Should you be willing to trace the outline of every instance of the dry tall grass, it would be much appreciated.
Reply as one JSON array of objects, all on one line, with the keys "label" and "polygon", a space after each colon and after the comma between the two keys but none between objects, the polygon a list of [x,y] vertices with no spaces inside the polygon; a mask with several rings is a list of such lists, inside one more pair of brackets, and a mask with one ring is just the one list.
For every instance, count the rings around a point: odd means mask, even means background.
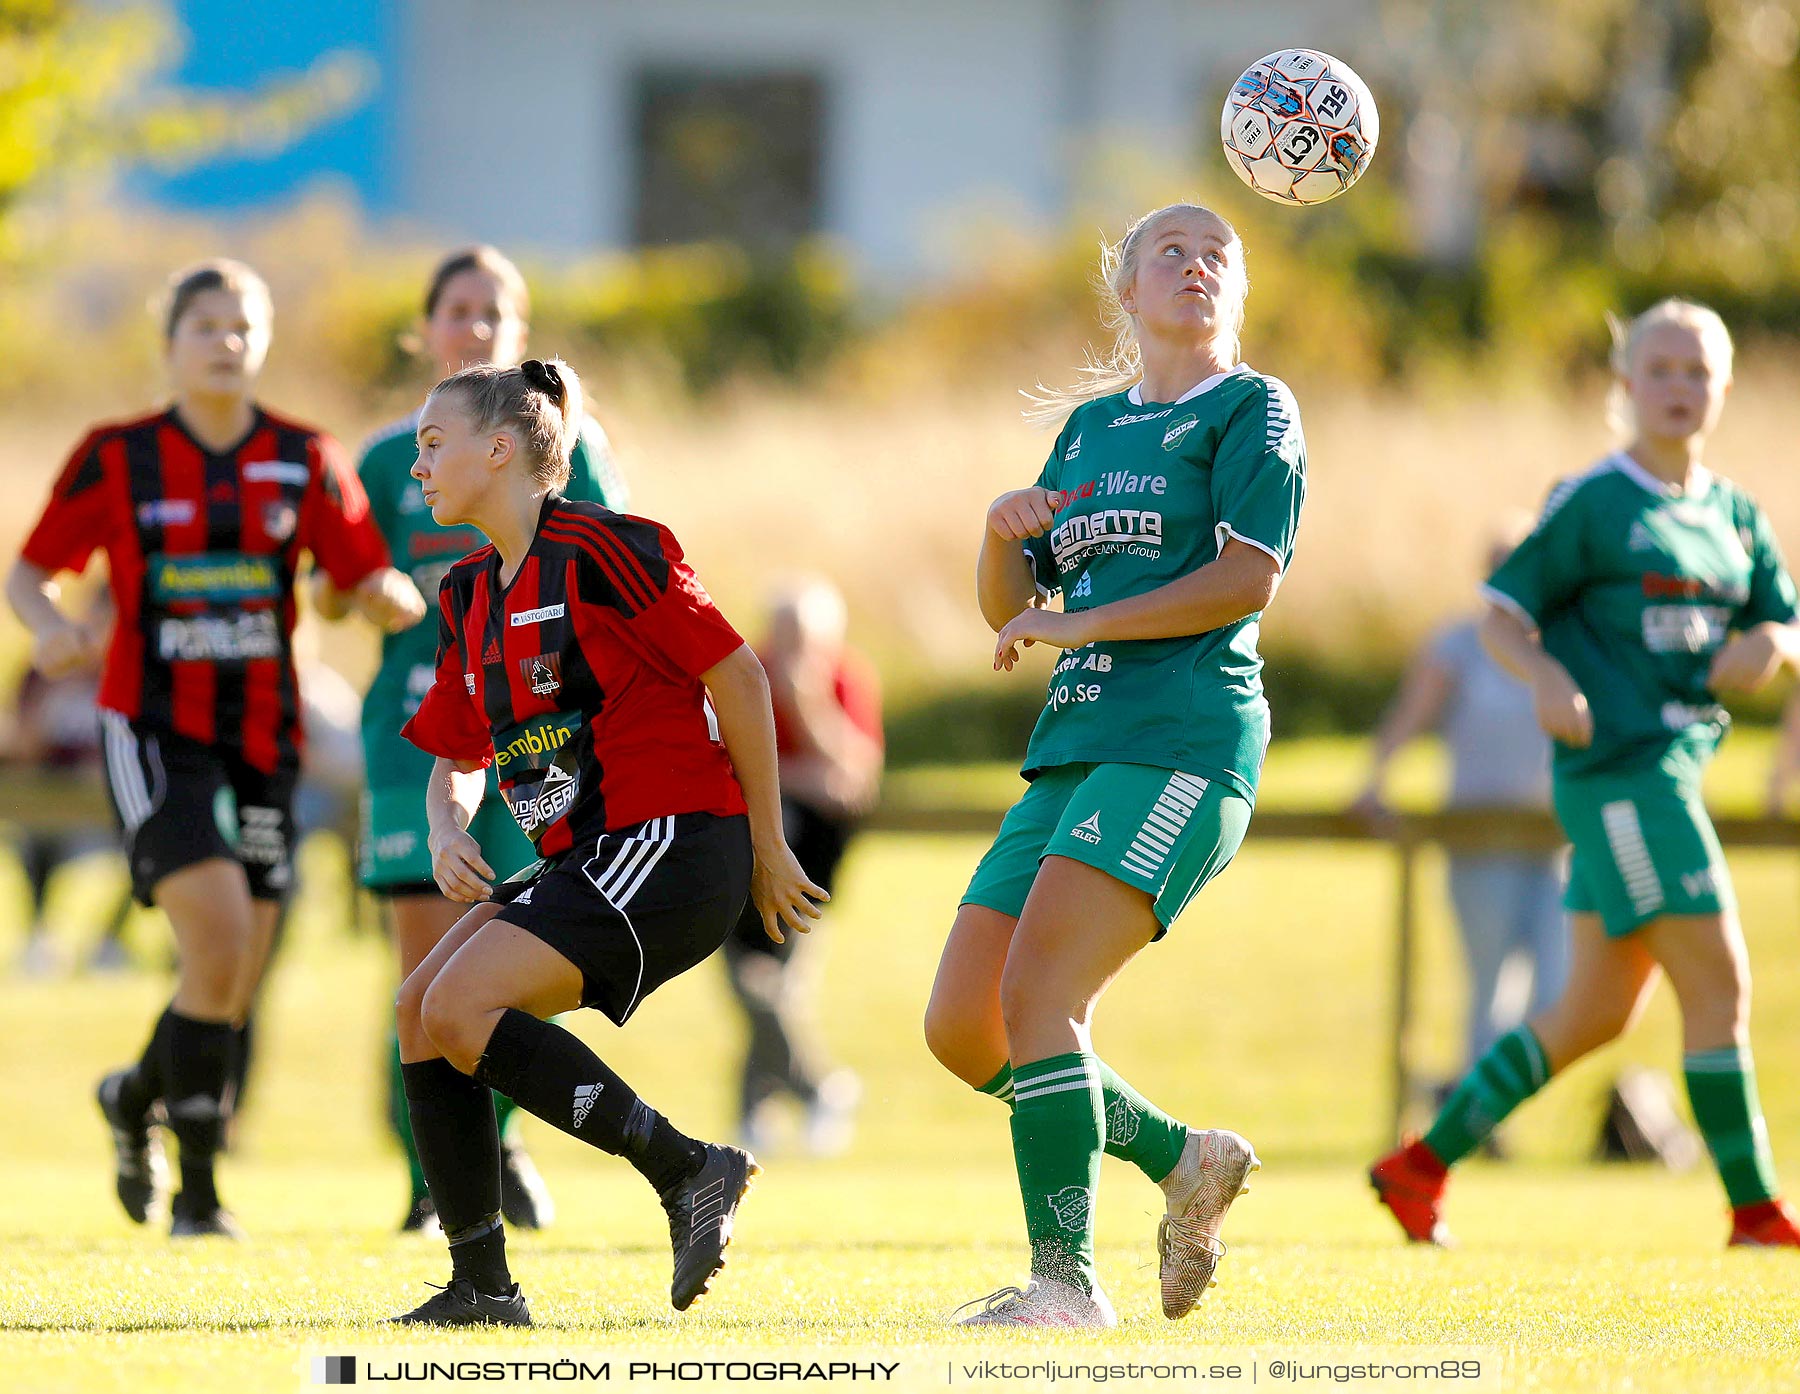
[{"label": "dry tall grass", "polygon": [[[877,394],[834,399],[749,388],[701,404],[629,388],[597,403],[631,478],[638,510],[670,522],[720,602],[747,627],[772,576],[804,568],[836,577],[850,598],[856,632],[902,689],[977,679],[987,666],[988,637],[971,601],[971,573],[983,510],[993,495],[1034,478],[1050,437],[1022,424],[1014,383],[995,383],[984,390],[884,399]],[[1264,629],[1269,646],[1354,663],[1360,654],[1384,664],[1437,620],[1470,606],[1483,537],[1499,509],[1535,507],[1553,478],[1581,468],[1609,448],[1599,400],[1525,389],[1352,396],[1297,384],[1309,442],[1310,494],[1296,561]],[[1746,367],[1709,456],[1715,468],[1747,485],[1767,506],[1782,537],[1800,539],[1800,469],[1796,469],[1792,404],[1800,394],[1800,367],[1766,361]],[[11,410],[0,438],[0,479],[12,504],[0,521],[0,548],[12,553],[34,515],[58,461],[85,423],[67,407],[47,415]],[[317,416],[324,404],[276,376],[269,398]],[[324,420],[351,443],[373,424],[365,411]],[[136,411],[142,400],[91,403],[95,416]]]}]

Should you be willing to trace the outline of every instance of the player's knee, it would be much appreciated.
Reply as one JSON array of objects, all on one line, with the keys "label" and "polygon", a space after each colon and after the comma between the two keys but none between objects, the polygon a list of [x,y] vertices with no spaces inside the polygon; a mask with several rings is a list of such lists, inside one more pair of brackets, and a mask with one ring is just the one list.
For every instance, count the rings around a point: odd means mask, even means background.
[{"label": "player's knee", "polygon": [[923,1021],[923,1030],[927,1045],[936,1060],[951,1073],[967,1079],[967,1062],[971,1053],[971,1032],[965,1016],[934,995],[927,1005]]},{"label": "player's knee", "polygon": [[472,1053],[468,1050],[474,1019],[480,1014],[473,1011],[453,984],[439,979],[432,982],[423,992],[419,1007],[419,1020],[425,1034],[440,1052],[460,1068],[464,1068],[464,1062],[478,1056],[481,1051],[478,1044]]}]

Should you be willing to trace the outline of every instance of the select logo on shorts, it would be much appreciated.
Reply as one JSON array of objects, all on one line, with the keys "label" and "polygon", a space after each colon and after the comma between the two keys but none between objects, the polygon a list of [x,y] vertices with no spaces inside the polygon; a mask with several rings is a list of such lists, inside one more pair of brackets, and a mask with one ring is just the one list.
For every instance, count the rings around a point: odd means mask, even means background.
[{"label": "select logo on shorts", "polygon": [[283,586],[276,562],[272,557],[229,552],[209,552],[186,555],[153,554],[148,560],[147,570],[152,598],[160,602],[195,601],[223,604],[279,597]]},{"label": "select logo on shorts", "polygon": [[532,694],[541,697],[554,696],[561,688],[560,655],[552,653],[536,655],[519,661],[520,669]]},{"label": "select logo on shorts", "polygon": [[565,604],[558,603],[520,612],[510,616],[509,623],[511,627],[519,627],[564,617],[566,610]]},{"label": "select logo on shorts", "polygon": [[1097,809],[1093,814],[1070,830],[1073,837],[1093,845],[1097,845],[1103,840],[1099,822],[1099,813]]},{"label": "select logo on shorts", "polygon": [[1190,431],[1198,425],[1198,418],[1194,415],[1187,415],[1169,426],[1163,438],[1162,447],[1165,451],[1172,451]]},{"label": "select logo on shorts", "polygon": [[603,1092],[603,1082],[596,1082],[591,1084],[579,1085],[575,1087],[573,1097],[572,1128],[578,1130],[587,1119]]}]

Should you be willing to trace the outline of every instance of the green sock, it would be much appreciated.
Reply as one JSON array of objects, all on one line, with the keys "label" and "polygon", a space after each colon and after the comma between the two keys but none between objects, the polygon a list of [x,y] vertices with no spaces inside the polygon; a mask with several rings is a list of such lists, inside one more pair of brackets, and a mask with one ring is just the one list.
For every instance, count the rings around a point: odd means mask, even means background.
[{"label": "green sock", "polygon": [[1775,1198],[1778,1188],[1766,1126],[1757,1093],[1753,1061],[1747,1046],[1735,1046],[1688,1054],[1684,1060],[1685,1081],[1696,1122],[1710,1150],[1731,1204],[1737,1208]]},{"label": "green sock", "polygon": [[1070,1283],[1090,1293],[1098,1286],[1094,1263],[1093,1210],[1105,1132],[1104,1112],[1097,1060],[1089,1054],[1071,1052],[1021,1066],[1014,1070],[1014,1105],[1011,1129],[1031,1251],[1032,1274]]},{"label": "green sock", "polygon": [[390,1123],[402,1145],[409,1169],[411,1200],[415,1203],[428,1195],[428,1188],[422,1169],[413,1135],[409,1108],[406,1099],[398,1037],[390,1036],[389,1058],[391,1073],[388,1101]]},{"label": "green sock", "polygon": [[[1107,1155],[1124,1160],[1138,1167],[1151,1181],[1160,1182],[1172,1172],[1185,1146],[1188,1127],[1159,1110],[1102,1061],[1097,1061],[1105,1108],[1106,1133],[1104,1150]],[[998,1073],[976,1091],[1005,1102],[1011,1109],[1013,1102],[1013,1074],[1010,1065],[1003,1065]]]},{"label": "green sock", "polygon": [[1458,1085],[1423,1139],[1424,1145],[1448,1167],[1473,1151],[1511,1111],[1546,1085],[1551,1073],[1541,1044],[1527,1026],[1521,1025],[1503,1036],[1481,1057]]}]

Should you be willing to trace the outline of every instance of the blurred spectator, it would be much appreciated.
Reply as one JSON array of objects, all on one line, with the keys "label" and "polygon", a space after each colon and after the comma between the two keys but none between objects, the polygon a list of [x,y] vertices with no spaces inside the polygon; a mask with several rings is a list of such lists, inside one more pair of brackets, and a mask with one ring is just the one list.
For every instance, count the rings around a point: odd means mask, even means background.
[{"label": "blurred spectator", "polygon": [[[96,671],[51,680],[28,668],[19,687],[4,758],[14,767],[76,786],[92,786],[83,792],[95,811],[93,822],[70,827],[36,828],[24,823],[13,830],[13,847],[31,891],[31,921],[17,967],[26,976],[49,976],[64,967],[69,955],[57,945],[46,913],[50,883],[58,870],[70,862],[99,854],[117,860],[117,837],[107,819],[101,793],[100,733],[96,709],[99,679]],[[112,969],[130,964],[119,938],[130,912],[130,887],[125,884],[111,903],[103,932],[90,960],[95,968]]]},{"label": "blurred spectator", "polygon": [[[1550,791],[1550,744],[1536,720],[1531,692],[1487,656],[1477,634],[1478,618],[1473,615],[1442,630],[1415,658],[1376,733],[1370,773],[1354,809],[1371,819],[1384,815],[1383,787],[1395,753],[1419,736],[1437,730],[1450,754],[1452,773],[1448,807],[1548,810]],[[1568,972],[1568,939],[1562,906],[1562,854],[1454,852],[1448,856],[1450,893],[1463,941],[1470,982],[1470,1005],[1461,1073],[1507,1030],[1558,998]],[[1499,566],[1533,525],[1529,516],[1511,513],[1497,524],[1490,542],[1486,575]],[[1528,972],[1531,980],[1528,998],[1509,978]]]},{"label": "blurred spectator", "polygon": [[[876,802],[884,757],[879,690],[872,668],[845,643],[846,611],[840,592],[824,579],[807,578],[793,583],[775,596],[765,637],[757,649],[770,681],[776,728],[785,836],[809,878],[830,893],[839,862],[860,821]],[[749,1020],[750,1034],[741,1080],[740,1123],[746,1143],[759,1151],[770,1145],[765,1105],[781,1093],[789,1094],[806,1112],[804,1143],[816,1155],[836,1154],[848,1146],[861,1086],[850,1070],[829,1068],[815,1038],[810,1017],[816,977],[817,932],[771,941],[753,904],[747,904],[736,930],[724,947],[732,987]]]}]

